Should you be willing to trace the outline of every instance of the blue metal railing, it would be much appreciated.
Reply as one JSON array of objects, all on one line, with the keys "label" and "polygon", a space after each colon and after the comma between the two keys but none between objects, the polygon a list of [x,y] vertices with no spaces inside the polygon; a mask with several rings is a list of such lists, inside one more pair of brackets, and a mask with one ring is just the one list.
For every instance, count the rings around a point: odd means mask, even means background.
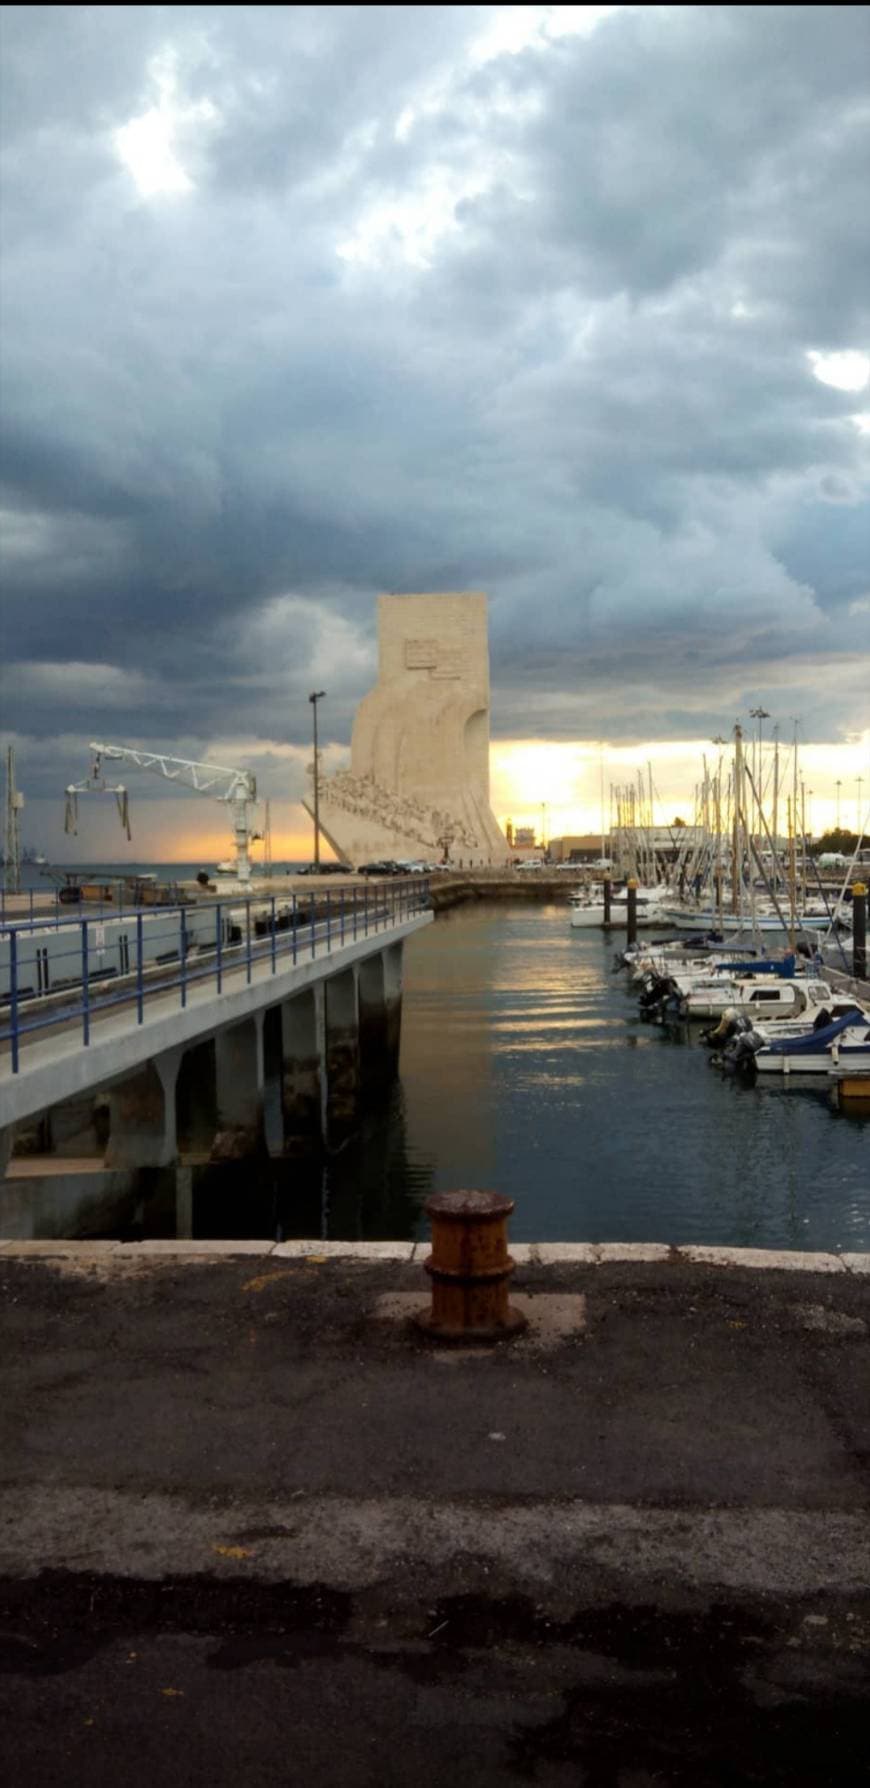
[{"label": "blue metal railing", "polygon": [[[22,1048],[31,1035],[80,1022],[82,1044],[89,1047],[97,1015],[128,1005],[136,1023],[142,1025],[148,1003],[175,990],[184,1009],[194,986],[211,981],[219,995],[234,972],[250,985],[256,964],[264,964],[272,974],[299,961],[299,932],[303,926],[311,960],[422,913],[431,907],[428,881],[380,883],[340,891],[337,917],[333,895],[316,893],[300,902],[295,893],[279,907],[274,896],[250,896],[201,905],[192,904],[92,914],[60,919],[47,940],[42,915],[0,926],[0,1046],[8,1043],[13,1074],[20,1071]],[[135,920],[135,962],[132,958],[134,938],[122,925]]]}]

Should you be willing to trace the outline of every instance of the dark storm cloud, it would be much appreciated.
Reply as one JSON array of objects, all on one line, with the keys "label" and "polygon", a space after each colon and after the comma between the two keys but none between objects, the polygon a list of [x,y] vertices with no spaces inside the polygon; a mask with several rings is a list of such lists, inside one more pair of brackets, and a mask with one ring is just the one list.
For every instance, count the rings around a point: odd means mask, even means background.
[{"label": "dark storm cloud", "polygon": [[[841,8],[623,8],[583,36],[535,39],[513,56],[474,49],[499,16],[492,8],[8,8],[4,17],[3,382],[4,638],[6,723],[21,736],[88,737],[100,730],[197,754],[222,741],[306,741],[311,678],[330,687],[330,732],[343,740],[370,675],[377,590],[482,587],[490,592],[496,732],[633,738],[719,731],[753,691],[812,717],[819,738],[868,721],[860,654],[870,643],[866,434],[852,420],[870,399],[813,378],[808,352],[868,351],[866,237],[868,13]],[[113,134],[163,104],[189,190],[139,192]]]}]

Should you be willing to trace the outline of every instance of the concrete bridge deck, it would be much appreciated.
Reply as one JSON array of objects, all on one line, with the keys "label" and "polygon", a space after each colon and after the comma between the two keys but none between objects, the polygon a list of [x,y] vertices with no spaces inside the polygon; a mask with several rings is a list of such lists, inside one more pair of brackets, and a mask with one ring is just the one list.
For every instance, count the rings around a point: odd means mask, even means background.
[{"label": "concrete bridge deck", "polygon": [[764,1257],[703,1250],[523,1249],[515,1284],[533,1314],[528,1338],[490,1351],[435,1352],[405,1325],[408,1306],[427,1301],[426,1279],[406,1243],[331,1258],[319,1242],[211,1244],[211,1259],[172,1245],[0,1248],[5,1340],[0,1359],[0,1754],[6,1778],[25,1788],[83,1781],[91,1788],[151,1788],[156,1783],[408,1788],[850,1788],[865,1777],[870,1662],[870,1260]]},{"label": "concrete bridge deck", "polygon": [[[201,975],[192,960],[185,981],[183,1005],[177,971],[166,989],[149,989],[138,1024],[133,980],[109,1008],[94,1006],[89,1015],[89,1044],[83,1048],[81,1006],[23,1037],[17,1073],[13,1069],[10,1039],[0,1043],[0,1092],[4,1123],[19,1123],[47,1107],[128,1074],[170,1048],[186,1048],[200,1038],[236,1024],[270,1004],[279,1003],[405,938],[432,921],[432,913],[420,910],[398,920],[386,908],[373,910],[371,928],[363,936],[341,936],[320,921],[312,932],[305,926],[292,953],[284,933],[280,952],[273,959],[269,940],[257,942],[249,965],[241,945],[225,955],[218,992],[213,961],[206,961]],[[24,1010],[28,1016],[41,1008],[51,1016],[50,1002],[31,1001]]]}]

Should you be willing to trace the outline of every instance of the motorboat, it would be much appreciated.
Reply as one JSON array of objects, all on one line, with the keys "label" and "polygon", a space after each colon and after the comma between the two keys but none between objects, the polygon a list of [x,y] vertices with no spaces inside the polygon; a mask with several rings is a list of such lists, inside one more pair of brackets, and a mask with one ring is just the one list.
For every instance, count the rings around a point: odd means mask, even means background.
[{"label": "motorboat", "polygon": [[723,1055],[722,1062],[747,1073],[790,1075],[823,1075],[870,1071],[870,1021],[860,1008],[855,1007],[829,1023],[801,1035],[766,1038],[753,1031],[746,1032],[736,1038]]},{"label": "motorboat", "polygon": [[814,1006],[817,1010],[828,1005],[833,997],[831,987],[823,981],[774,975],[737,979],[720,975],[682,989],[676,980],[679,1015],[689,1021],[720,1016],[729,1008],[748,1017],[763,1020],[798,1017]]}]

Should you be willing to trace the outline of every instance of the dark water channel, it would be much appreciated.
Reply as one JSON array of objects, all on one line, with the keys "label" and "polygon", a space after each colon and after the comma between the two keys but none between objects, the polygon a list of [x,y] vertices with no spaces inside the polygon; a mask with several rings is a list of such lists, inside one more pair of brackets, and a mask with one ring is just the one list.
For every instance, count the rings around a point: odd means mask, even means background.
[{"label": "dark water channel", "polygon": [[615,944],[596,932],[571,932],[566,906],[517,905],[455,908],[406,946],[401,1081],[385,1108],[369,1113],[361,1138],[314,1174],[291,1162],[256,1184],[249,1175],[209,1176],[194,1192],[195,1234],[280,1234],[389,1239],[423,1233],[422,1203],[430,1191],[463,1187],[495,1187],[517,1200],[511,1231],[516,1240],[653,1240],[812,1249],[870,1249],[870,1118],[833,1109],[828,1089],[747,1088],[712,1071],[695,1035],[669,1036],[641,1022],[623,977],[610,973]]}]

